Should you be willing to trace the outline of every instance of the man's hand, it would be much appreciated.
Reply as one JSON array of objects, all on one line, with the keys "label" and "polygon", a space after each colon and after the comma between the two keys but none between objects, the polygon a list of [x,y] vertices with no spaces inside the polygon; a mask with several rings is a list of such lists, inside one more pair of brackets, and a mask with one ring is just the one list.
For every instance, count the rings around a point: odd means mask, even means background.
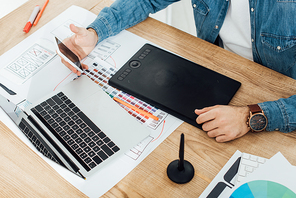
[{"label": "man's hand", "polygon": [[[76,25],[71,24],[70,27],[71,31],[75,34],[68,38],[66,38],[63,42],[67,47],[77,55],[80,60],[86,57],[94,48],[95,47],[98,40],[98,36],[94,29],[87,29],[80,27],[74,26]],[[67,66],[70,70],[78,75],[82,74],[69,63],[62,58],[62,63]],[[83,69],[88,69],[88,65],[82,64]]]},{"label": "man's hand", "polygon": [[195,110],[195,112],[198,116],[196,120],[197,124],[203,124],[202,129],[207,132],[208,136],[215,138],[217,142],[224,142],[232,140],[240,137],[246,134],[250,130],[246,123],[249,115],[249,108],[247,107],[226,106],[220,105],[216,105],[216,106],[204,108],[199,110]]}]

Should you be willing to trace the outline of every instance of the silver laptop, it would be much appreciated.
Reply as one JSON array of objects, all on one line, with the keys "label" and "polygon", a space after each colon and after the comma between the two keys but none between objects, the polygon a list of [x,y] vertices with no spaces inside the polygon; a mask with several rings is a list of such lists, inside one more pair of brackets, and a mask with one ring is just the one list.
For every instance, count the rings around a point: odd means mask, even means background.
[{"label": "silver laptop", "polygon": [[16,112],[18,118],[13,120],[41,153],[58,163],[79,176],[86,178],[118,156],[123,154],[145,138],[150,134],[149,130],[134,119],[98,86],[86,76],[82,76],[59,89],[53,92],[45,97],[25,108],[24,112],[18,108]]}]

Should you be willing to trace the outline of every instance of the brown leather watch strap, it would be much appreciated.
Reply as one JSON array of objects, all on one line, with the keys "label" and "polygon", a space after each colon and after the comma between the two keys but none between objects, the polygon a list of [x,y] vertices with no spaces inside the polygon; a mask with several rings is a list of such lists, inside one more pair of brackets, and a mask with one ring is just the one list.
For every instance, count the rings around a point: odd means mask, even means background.
[{"label": "brown leather watch strap", "polygon": [[249,108],[252,113],[252,114],[257,113],[261,112],[259,113],[263,112],[262,111],[259,105],[257,104],[251,104],[253,105],[248,105]]}]

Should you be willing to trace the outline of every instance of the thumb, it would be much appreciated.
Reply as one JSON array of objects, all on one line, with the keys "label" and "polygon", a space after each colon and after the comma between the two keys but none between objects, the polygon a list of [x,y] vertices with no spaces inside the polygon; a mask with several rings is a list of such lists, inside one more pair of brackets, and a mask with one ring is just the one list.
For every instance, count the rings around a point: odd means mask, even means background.
[{"label": "thumb", "polygon": [[83,35],[84,33],[84,28],[75,26],[74,24],[70,24],[70,30],[74,33],[78,35]]}]

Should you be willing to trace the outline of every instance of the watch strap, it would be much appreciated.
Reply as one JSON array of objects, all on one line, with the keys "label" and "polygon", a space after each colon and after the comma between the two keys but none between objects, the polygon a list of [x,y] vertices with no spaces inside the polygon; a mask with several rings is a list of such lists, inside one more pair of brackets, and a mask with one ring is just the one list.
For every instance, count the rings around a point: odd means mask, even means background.
[{"label": "watch strap", "polygon": [[248,105],[249,108],[252,114],[257,113],[263,113],[259,105],[257,104],[251,104],[253,105]]}]

